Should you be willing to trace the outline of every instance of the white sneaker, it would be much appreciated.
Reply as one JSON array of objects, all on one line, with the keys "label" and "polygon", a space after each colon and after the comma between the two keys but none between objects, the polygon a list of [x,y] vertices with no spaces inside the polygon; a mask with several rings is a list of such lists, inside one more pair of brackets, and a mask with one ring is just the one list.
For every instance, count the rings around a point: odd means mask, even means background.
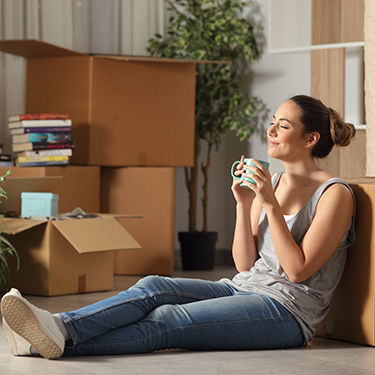
[{"label": "white sneaker", "polygon": [[28,342],[12,330],[6,322],[4,318],[2,319],[4,329],[7,336],[11,352],[14,356],[30,356],[32,355],[30,342]]},{"label": "white sneaker", "polygon": [[[47,311],[37,308],[22,297],[19,291],[14,288],[1,299],[1,310],[5,323],[4,327],[10,343],[12,354],[17,355],[31,355],[30,347],[32,346],[44,357],[50,359],[56,359],[60,358],[63,352],[65,344],[64,336],[59,329],[51,313]],[[26,341],[29,344],[27,349]],[[26,354],[28,351],[30,354]]]}]

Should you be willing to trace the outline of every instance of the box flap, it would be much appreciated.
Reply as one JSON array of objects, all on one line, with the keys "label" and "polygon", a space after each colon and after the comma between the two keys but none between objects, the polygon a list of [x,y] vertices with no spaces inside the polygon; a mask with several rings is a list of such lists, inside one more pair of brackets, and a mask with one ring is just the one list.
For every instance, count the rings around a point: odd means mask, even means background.
[{"label": "box flap", "polygon": [[113,55],[93,55],[97,58],[104,58],[125,61],[150,62],[161,62],[166,63],[164,62],[177,63],[205,63],[226,64],[230,64],[230,61],[206,60],[183,59],[175,58],[165,58],[149,56],[135,56]]},{"label": "box flap", "polygon": [[[4,40],[0,41],[0,52],[8,53],[26,58],[60,57],[88,56],[82,53],[61,47],[35,39],[18,39],[16,40]],[[169,58],[165,58],[145,56],[134,56],[112,55],[99,55],[93,54],[94,57],[120,60],[125,61],[140,61],[181,63],[212,63],[229,64],[231,61],[219,61],[201,60]]]},{"label": "box flap", "polygon": [[51,223],[70,243],[80,254],[85,253],[114,250],[137,249],[142,248],[139,244],[124,228],[115,218],[94,219],[80,219],[72,220],[52,221]]},{"label": "box flap", "polygon": [[39,40],[23,39],[18,40],[4,40],[0,41],[0,52],[10,53],[11,54],[27,58],[54,57],[64,57],[81,56],[85,56],[84,54],[51,44]]},{"label": "box flap", "polygon": [[17,215],[21,215],[21,193],[26,192],[47,192],[54,193],[62,180],[62,176],[34,177],[11,177],[10,175],[2,185],[3,189],[7,192],[7,198],[1,199],[0,209],[0,213],[5,215],[9,212],[13,212]]},{"label": "box flap", "polygon": [[129,214],[122,214],[104,213],[97,213],[95,214],[99,216],[102,218],[142,218],[142,216],[141,215]]},{"label": "box flap", "polygon": [[0,231],[11,235],[15,235],[22,232],[45,223],[46,225],[47,221],[31,220],[13,218],[2,218],[0,224]]}]

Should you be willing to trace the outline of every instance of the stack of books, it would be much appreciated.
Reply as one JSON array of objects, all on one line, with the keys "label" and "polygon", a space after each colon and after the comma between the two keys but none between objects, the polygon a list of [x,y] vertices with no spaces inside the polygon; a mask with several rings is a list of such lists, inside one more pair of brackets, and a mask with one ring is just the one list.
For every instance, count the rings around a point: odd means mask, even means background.
[{"label": "stack of books", "polygon": [[69,164],[70,159],[74,145],[72,137],[72,123],[68,114],[48,113],[44,114],[25,114],[8,116],[8,125],[12,139],[12,150],[17,153],[16,165],[21,167],[58,165],[65,165]]}]

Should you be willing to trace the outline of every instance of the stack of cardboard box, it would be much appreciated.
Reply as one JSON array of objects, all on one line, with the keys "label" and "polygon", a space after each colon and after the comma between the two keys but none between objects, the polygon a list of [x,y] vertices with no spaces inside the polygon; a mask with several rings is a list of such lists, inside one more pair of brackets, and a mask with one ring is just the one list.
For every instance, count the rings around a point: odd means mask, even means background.
[{"label": "stack of cardboard box", "polygon": [[356,198],[356,232],[357,238],[355,243],[348,251],[347,261],[342,278],[337,288],[331,308],[326,318],[318,327],[317,334],[324,337],[368,345],[375,346],[375,178],[354,178],[346,180],[352,188]]},{"label": "stack of cardboard box", "polygon": [[[26,113],[68,112],[72,120],[75,149],[69,168],[93,168],[100,166],[100,188],[100,211],[116,214],[135,214],[143,216],[142,220],[122,219],[123,224],[140,244],[142,250],[115,252],[115,273],[120,274],[158,274],[171,275],[173,268],[175,166],[192,166],[194,153],[195,62],[186,60],[181,61],[156,58],[88,55],[62,48],[36,40],[0,41],[0,51],[24,57],[27,61],[26,90],[26,104],[25,109]],[[85,199],[84,194],[75,193],[76,200]],[[83,170],[82,174],[73,186],[86,177]],[[90,192],[91,187],[85,187],[86,194]],[[82,209],[91,210],[82,204]],[[60,196],[62,205],[65,197]]]}]

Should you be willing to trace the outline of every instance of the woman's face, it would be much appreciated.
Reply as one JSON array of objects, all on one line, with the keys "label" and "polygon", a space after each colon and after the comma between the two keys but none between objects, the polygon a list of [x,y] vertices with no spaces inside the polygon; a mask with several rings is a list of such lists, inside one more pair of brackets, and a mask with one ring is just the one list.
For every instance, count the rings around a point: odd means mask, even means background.
[{"label": "woman's face", "polygon": [[300,121],[301,109],[291,101],[285,101],[279,108],[273,117],[273,120],[267,132],[267,135],[269,144],[268,155],[271,157],[285,161],[291,161],[302,156],[301,152],[306,151],[305,145],[308,137],[309,136],[303,133],[303,126]]}]

